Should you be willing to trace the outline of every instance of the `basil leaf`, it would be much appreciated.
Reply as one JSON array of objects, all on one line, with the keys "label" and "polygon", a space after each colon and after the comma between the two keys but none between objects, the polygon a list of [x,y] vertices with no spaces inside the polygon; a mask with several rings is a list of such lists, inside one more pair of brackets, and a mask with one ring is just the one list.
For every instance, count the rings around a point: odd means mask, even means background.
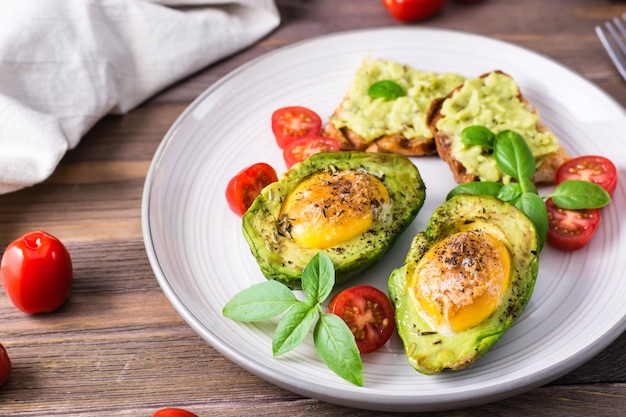
[{"label": "basil leaf", "polygon": [[246,322],[262,320],[268,319],[274,317],[283,312],[296,303],[299,302],[291,290],[280,282],[271,280],[256,284],[238,293],[230,300],[226,304],[223,309],[222,314],[227,317],[236,320]]},{"label": "basil leaf", "polygon": [[302,285],[302,289],[306,296],[307,302],[311,305],[323,302],[328,296],[332,290],[335,283],[335,275],[334,266],[330,258],[324,253],[320,251],[316,253],[305,267],[301,279]]},{"label": "basil leaf", "polygon": [[381,80],[372,84],[369,88],[367,94],[372,98],[396,99],[405,95],[404,89],[397,82],[390,80]]},{"label": "basil leaf", "polygon": [[273,356],[279,356],[293,349],[303,341],[311,329],[320,309],[319,305],[311,306],[304,302],[299,302],[291,307],[280,320],[274,334],[272,344]]},{"label": "basil leaf", "polygon": [[470,145],[477,145],[489,149],[493,148],[495,140],[495,134],[489,129],[483,126],[477,125],[465,127],[461,132],[460,137],[462,143]]},{"label": "basil leaf", "polygon": [[303,271],[302,284],[307,300],[300,302],[289,288],[277,281],[268,281],[253,285],[237,294],[224,306],[223,313],[226,317],[241,321],[252,321],[272,318],[280,313],[285,312],[279,321],[272,340],[272,350],[275,358],[297,347],[306,338],[315,322],[313,338],[319,356],[332,371],[348,381],[360,386],[363,386],[363,365],[354,337],[347,325],[340,317],[332,314],[323,314],[322,302],[328,297],[335,283],[335,273],[334,266],[330,258],[322,252],[318,252],[309,262]]},{"label": "basil leaf", "polygon": [[503,172],[519,181],[524,178],[529,178],[534,174],[536,169],[535,164],[535,160],[528,146],[522,137],[518,134],[510,130],[505,130],[498,133],[494,144],[494,157],[499,168]]},{"label": "basil leaf", "polygon": [[521,187],[522,192],[531,192],[537,194],[538,194],[536,186],[532,181],[530,178],[523,178],[519,180],[519,183]]},{"label": "basil leaf", "polygon": [[449,192],[445,200],[447,200],[456,195],[461,194],[488,195],[492,196],[497,197],[499,192],[503,185],[498,182],[477,182],[471,182],[463,183],[458,185]]},{"label": "basil leaf", "polygon": [[504,201],[511,201],[516,199],[521,196],[522,192],[521,184],[517,183],[510,183],[503,186],[500,190],[497,196],[500,199]]},{"label": "basil leaf", "polygon": [[363,386],[363,365],[355,339],[347,324],[338,316],[328,313],[321,315],[314,329],[314,343],[319,356],[328,368],[347,381],[359,386]]},{"label": "basil leaf", "polygon": [[606,206],[611,200],[609,193],[602,187],[595,183],[583,180],[567,180],[557,185],[555,189],[549,196],[558,207],[573,210],[599,208]]},{"label": "basil leaf", "polygon": [[527,192],[523,192],[518,198],[510,202],[527,215],[535,225],[539,238],[539,245],[541,250],[547,239],[548,223],[548,215],[544,200],[535,193]]}]

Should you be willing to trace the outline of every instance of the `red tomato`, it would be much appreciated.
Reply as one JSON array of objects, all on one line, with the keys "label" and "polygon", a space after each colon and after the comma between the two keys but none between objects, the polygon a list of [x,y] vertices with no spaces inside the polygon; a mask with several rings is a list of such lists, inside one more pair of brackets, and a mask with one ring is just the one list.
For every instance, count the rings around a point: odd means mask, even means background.
[{"label": "red tomato", "polygon": [[353,332],[358,347],[361,354],[369,353],[378,349],[386,343],[395,331],[394,309],[390,299],[385,293],[370,285],[359,285],[344,290],[335,296],[328,305],[328,311],[342,318]]},{"label": "red tomato", "polygon": [[278,146],[282,149],[290,142],[297,139],[308,136],[315,136],[319,134],[321,130],[322,122],[320,116],[314,111],[304,107],[295,106],[281,108],[277,110],[272,114],[271,121],[272,130],[276,139]]},{"label": "red tomato", "polygon": [[600,209],[569,210],[560,208],[555,205],[551,199],[546,200],[546,206],[548,214],[549,227],[547,237],[547,242],[551,245],[559,249],[571,251],[579,249],[586,245],[596,232],[600,219]]},{"label": "red tomato", "polygon": [[166,408],[156,411],[151,417],[199,417],[195,414],[190,412],[183,409],[177,408]]},{"label": "red tomato", "polygon": [[265,163],[256,163],[242,170],[231,179],[227,185],[225,194],[229,206],[233,212],[240,216],[244,214],[261,191],[267,185],[278,180],[276,172],[271,166]]},{"label": "red tomato", "polygon": [[558,169],[556,175],[556,183],[558,184],[566,180],[584,180],[596,183],[602,187],[610,194],[615,190],[617,183],[617,170],[614,164],[608,159],[601,156],[587,155],[571,159],[562,164]]},{"label": "red tomato", "polygon": [[444,6],[446,0],[382,0],[384,5],[392,16],[396,19],[403,22],[411,22],[425,19],[432,16]]},{"label": "red tomato", "polygon": [[59,308],[69,296],[73,279],[73,274],[71,258],[66,248],[56,237],[41,231],[33,231],[22,236],[9,244],[4,253],[0,265],[0,274],[3,288],[14,305],[25,313],[31,314],[47,312],[51,312]]},{"label": "red tomato", "polygon": [[299,139],[288,143],[283,151],[283,156],[288,169],[297,162],[301,162],[314,154],[324,152],[338,151],[340,148],[339,142],[333,138],[318,136],[312,136]]},{"label": "red tomato", "polygon": [[11,363],[10,359],[6,350],[2,344],[0,344],[0,387],[8,380],[10,374],[11,368]]}]

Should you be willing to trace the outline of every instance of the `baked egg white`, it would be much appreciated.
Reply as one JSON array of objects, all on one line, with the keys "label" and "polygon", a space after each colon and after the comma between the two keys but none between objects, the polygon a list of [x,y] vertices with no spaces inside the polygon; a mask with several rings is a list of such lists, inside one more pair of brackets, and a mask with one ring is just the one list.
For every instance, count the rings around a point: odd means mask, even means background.
[{"label": "baked egg white", "polygon": [[391,205],[391,198],[387,189],[381,180],[368,172],[355,170],[317,173],[299,183],[289,194],[283,204],[281,216],[289,225],[289,233],[294,242],[306,248],[326,249],[350,240],[368,231],[376,221],[381,221],[389,212]]},{"label": "baked egg white", "polygon": [[413,290],[419,313],[437,331],[444,334],[457,333],[480,324],[493,314],[500,305],[511,280],[511,256],[502,236],[487,224],[483,223],[481,228],[475,222],[471,229],[460,231],[445,238],[434,245],[411,269],[409,287]]}]

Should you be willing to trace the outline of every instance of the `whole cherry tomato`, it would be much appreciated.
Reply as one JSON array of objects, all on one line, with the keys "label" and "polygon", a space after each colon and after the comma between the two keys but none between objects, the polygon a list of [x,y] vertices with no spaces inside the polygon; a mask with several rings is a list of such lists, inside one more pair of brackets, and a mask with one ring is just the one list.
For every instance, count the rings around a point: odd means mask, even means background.
[{"label": "whole cherry tomato", "polygon": [[227,185],[225,194],[229,206],[234,213],[240,216],[244,214],[261,191],[265,186],[273,182],[277,181],[277,174],[273,167],[265,163],[256,163],[244,169],[238,173],[231,179]]},{"label": "whole cherry tomato", "polygon": [[177,408],[166,408],[156,411],[151,417],[199,417],[195,414],[190,412],[183,409]]},{"label": "whole cherry tomato", "polygon": [[552,199],[547,199],[546,204],[549,226],[547,237],[547,241],[550,245],[563,250],[572,251],[577,250],[585,246],[590,240],[596,232],[600,219],[600,209],[594,209],[570,210],[560,208],[553,203]]},{"label": "whole cherry tomato", "polygon": [[365,285],[358,285],[344,290],[333,297],[328,306],[328,311],[342,318],[348,325],[354,335],[359,350],[361,354],[369,353],[377,350],[387,342],[395,331],[394,309],[390,299],[386,294],[373,286]]},{"label": "whole cherry tomato", "polygon": [[283,156],[287,167],[289,168],[296,163],[303,161],[314,154],[324,152],[338,151],[341,148],[339,142],[333,138],[320,136],[311,136],[288,142],[283,151]]},{"label": "whole cherry tomato", "polygon": [[8,380],[10,374],[11,368],[11,363],[10,359],[6,350],[2,344],[0,344],[0,387]]},{"label": "whole cherry tomato", "polygon": [[320,134],[322,121],[319,115],[312,110],[305,107],[297,106],[291,106],[278,109],[272,114],[271,121],[271,126],[279,148],[284,149],[289,142],[308,136],[315,136]]},{"label": "whole cherry tomato", "polygon": [[446,0],[382,0],[383,4],[392,16],[398,20],[404,22],[411,22],[425,19],[432,16],[440,10],[445,4]]},{"label": "whole cherry tomato", "polygon": [[42,231],[34,231],[26,234],[10,243],[3,254],[0,264],[0,275],[4,290],[16,307],[26,313],[31,314],[51,312],[59,308],[69,296],[73,279],[73,272],[71,258],[65,246],[55,237]]},{"label": "whole cherry tomato", "polygon": [[602,156],[590,155],[584,155],[569,160],[564,163],[557,169],[555,182],[558,184],[566,180],[584,180],[596,183],[602,187],[610,194],[615,190],[617,183],[617,170],[614,164],[608,159]]}]

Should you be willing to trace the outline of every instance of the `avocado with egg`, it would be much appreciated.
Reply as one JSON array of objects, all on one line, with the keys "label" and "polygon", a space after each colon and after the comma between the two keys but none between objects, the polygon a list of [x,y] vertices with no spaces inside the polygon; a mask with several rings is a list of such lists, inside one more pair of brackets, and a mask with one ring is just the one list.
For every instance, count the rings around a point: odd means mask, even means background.
[{"label": "avocado with egg", "polygon": [[534,224],[526,215],[512,205],[491,196],[459,194],[449,199],[433,212],[426,228],[415,236],[402,266],[393,271],[389,280],[389,293],[396,310],[396,323],[409,363],[418,371],[425,374],[435,374],[450,370],[458,370],[468,367],[487,352],[510,327],[523,311],[532,294],[538,270],[539,239]]},{"label": "avocado with egg", "polygon": [[388,251],[398,236],[413,220],[422,206],[425,198],[425,186],[416,166],[406,156],[352,151],[339,151],[315,154],[286,171],[279,180],[265,187],[243,216],[242,225],[244,236],[264,276],[269,279],[277,280],[294,289],[300,288],[302,271],[311,258],[319,251],[323,251],[333,260],[338,284],[364,271]]}]

